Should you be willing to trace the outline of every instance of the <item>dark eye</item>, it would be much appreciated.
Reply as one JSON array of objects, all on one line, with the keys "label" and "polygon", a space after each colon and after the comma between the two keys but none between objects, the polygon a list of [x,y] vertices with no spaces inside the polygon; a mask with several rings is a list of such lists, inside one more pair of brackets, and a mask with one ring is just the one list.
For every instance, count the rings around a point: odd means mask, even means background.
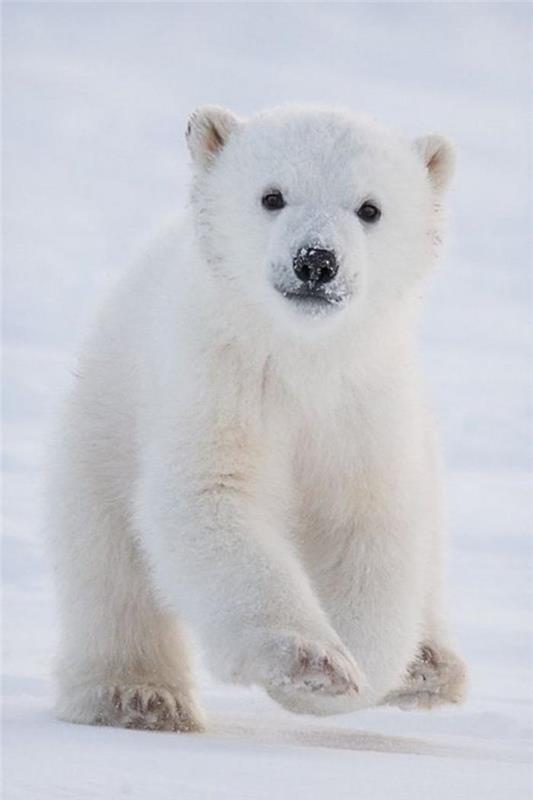
[{"label": "dark eye", "polygon": [[281,192],[277,190],[269,190],[262,198],[262,204],[264,208],[270,211],[278,210],[282,209],[285,205],[285,201]]},{"label": "dark eye", "polygon": [[378,221],[381,216],[381,212],[379,208],[372,203],[368,202],[364,202],[361,206],[357,212],[357,216],[363,221],[367,223],[374,223]]}]

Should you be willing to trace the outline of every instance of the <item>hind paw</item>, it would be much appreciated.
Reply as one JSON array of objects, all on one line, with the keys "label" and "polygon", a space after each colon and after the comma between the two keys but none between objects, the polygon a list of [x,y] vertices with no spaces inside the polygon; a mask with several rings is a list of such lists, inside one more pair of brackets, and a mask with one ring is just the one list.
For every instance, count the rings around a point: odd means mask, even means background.
[{"label": "hind paw", "polygon": [[422,645],[414,661],[409,665],[404,683],[398,690],[389,693],[382,704],[394,705],[406,710],[429,709],[446,704],[458,704],[464,701],[466,695],[467,681],[467,672],[465,663],[460,657],[447,648],[430,643]]}]

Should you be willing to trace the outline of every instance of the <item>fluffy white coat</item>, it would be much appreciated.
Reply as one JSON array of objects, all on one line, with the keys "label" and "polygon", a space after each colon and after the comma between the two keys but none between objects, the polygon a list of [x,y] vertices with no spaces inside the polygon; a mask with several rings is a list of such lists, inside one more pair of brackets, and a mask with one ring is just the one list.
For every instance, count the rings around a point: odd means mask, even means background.
[{"label": "fluffy white coat", "polygon": [[[59,436],[52,491],[52,522],[62,628],[58,714],[70,721],[195,731],[205,724],[195,696],[188,653],[187,629],[195,630],[213,672],[226,681],[261,685],[287,709],[309,713],[337,713],[385,702],[426,707],[462,699],[465,667],[452,650],[441,606],[441,511],[439,469],[433,427],[418,373],[413,333],[421,281],[433,263],[440,239],[440,203],[454,164],[451,146],[439,136],[429,136],[412,143],[368,119],[341,111],[303,108],[274,110],[245,121],[220,108],[208,107],[193,114],[187,131],[194,172],[190,207],[184,220],[161,237],[119,287],[101,315],[84,352]],[[335,254],[339,271],[316,302],[291,295],[301,284],[294,271],[295,255],[301,247],[321,248]],[[377,222],[365,222],[356,213],[369,200],[382,212]],[[284,208],[265,209],[261,199],[272,190],[283,195]]]}]

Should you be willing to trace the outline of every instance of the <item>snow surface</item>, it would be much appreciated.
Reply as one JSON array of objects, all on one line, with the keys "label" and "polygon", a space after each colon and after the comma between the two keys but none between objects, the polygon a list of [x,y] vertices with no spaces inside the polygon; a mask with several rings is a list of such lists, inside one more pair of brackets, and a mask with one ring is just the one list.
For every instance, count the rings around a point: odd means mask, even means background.
[{"label": "snow surface", "polygon": [[[520,800],[533,796],[530,744],[533,732],[531,546],[532,497],[531,346],[531,153],[526,116],[531,97],[532,8],[526,4],[322,4],[318,5],[28,4],[4,4],[4,387],[4,768],[4,796],[9,800],[258,798],[471,798]],[[279,709],[259,691],[219,686],[202,671],[201,692],[211,719],[210,732],[199,737],[71,726],[53,719],[51,670],[56,630],[50,571],[44,555],[41,490],[46,436],[73,367],[73,356],[98,302],[164,215],[185,202],[188,170],[183,134],[188,113],[204,102],[224,104],[241,113],[293,100],[340,104],[367,111],[413,135],[439,129],[459,145],[459,171],[451,198],[453,242],[434,283],[421,338],[449,468],[450,520],[450,605],[460,643],[471,667],[471,695],[465,707],[426,714],[383,709],[323,720],[293,716]]]}]

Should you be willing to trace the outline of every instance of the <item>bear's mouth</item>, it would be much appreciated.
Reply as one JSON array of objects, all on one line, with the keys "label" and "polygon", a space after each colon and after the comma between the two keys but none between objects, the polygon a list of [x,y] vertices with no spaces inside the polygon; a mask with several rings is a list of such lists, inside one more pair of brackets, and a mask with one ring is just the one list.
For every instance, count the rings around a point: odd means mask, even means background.
[{"label": "bear's mouth", "polygon": [[322,313],[331,311],[342,306],[345,299],[343,295],[326,288],[303,286],[292,289],[285,289],[276,287],[278,292],[296,309],[305,313]]}]

